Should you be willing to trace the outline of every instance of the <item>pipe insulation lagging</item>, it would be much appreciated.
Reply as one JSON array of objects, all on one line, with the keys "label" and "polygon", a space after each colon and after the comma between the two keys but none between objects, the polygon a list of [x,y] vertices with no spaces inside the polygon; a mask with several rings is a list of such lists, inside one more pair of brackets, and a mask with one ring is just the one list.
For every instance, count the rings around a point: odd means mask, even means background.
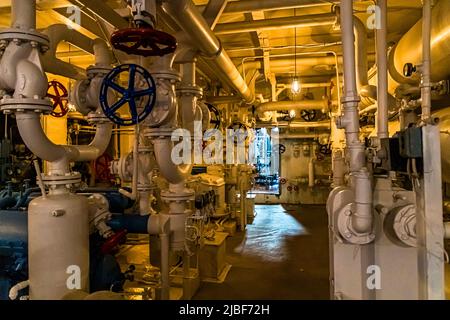
[{"label": "pipe insulation lagging", "polygon": [[372,202],[372,188],[370,176],[369,172],[366,168],[362,168],[359,172],[352,173],[350,178],[354,192],[355,198],[355,212],[352,213],[352,227],[354,231],[360,234],[364,234],[368,233],[372,231],[373,219]]}]

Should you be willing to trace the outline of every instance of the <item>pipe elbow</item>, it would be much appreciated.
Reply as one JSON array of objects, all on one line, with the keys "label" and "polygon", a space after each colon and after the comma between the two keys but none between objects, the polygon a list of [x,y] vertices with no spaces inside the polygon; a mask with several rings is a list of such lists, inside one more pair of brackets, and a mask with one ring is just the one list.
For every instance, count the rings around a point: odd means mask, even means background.
[{"label": "pipe elbow", "polygon": [[155,158],[161,174],[170,184],[179,184],[184,182],[189,175],[192,169],[192,165],[188,164],[177,165],[173,163],[171,156],[173,146],[170,138],[159,138],[152,141],[154,146]]}]

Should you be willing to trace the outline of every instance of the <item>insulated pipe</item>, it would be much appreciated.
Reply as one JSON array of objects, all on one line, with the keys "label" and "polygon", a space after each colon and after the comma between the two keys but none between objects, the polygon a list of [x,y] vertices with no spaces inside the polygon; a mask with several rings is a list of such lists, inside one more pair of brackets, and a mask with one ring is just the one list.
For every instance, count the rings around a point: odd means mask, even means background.
[{"label": "insulated pipe", "polygon": [[214,28],[214,33],[218,35],[223,35],[241,33],[263,30],[273,30],[291,28],[306,28],[330,25],[336,24],[336,15],[331,13],[319,14],[309,15],[302,17],[295,16],[261,20],[238,22],[219,24]]},{"label": "insulated pipe", "polygon": [[310,100],[288,101],[284,101],[268,102],[260,104],[257,108],[256,112],[260,113],[272,111],[284,111],[297,110],[295,111],[302,110],[327,110],[330,106],[330,101],[326,99],[322,100]]},{"label": "insulated pipe", "polygon": [[[388,99],[388,74],[387,51],[387,0],[378,0],[377,3],[380,10],[379,15],[380,27],[375,30],[376,40],[377,69],[377,103],[378,107],[377,116],[377,135],[378,139],[389,138],[388,121],[389,112]],[[361,51],[361,48],[357,49]]]},{"label": "insulated pipe", "polygon": [[330,121],[309,122],[302,122],[304,121],[300,122],[293,122],[289,123],[288,127],[291,128],[295,129],[304,128],[325,128],[329,129],[331,125]]},{"label": "insulated pipe", "polygon": [[353,0],[341,0],[341,28],[343,51],[344,79],[344,87],[345,85],[344,96],[342,99],[343,109],[342,115],[337,120],[337,124],[338,128],[345,129],[346,144],[349,151],[350,171],[357,171],[363,167],[365,162],[364,155],[364,148],[359,139],[359,119],[358,104],[360,99],[357,93],[356,75],[355,52],[353,22]]},{"label": "insulated pipe", "polygon": [[207,56],[211,66],[223,79],[227,79],[227,83],[241,95],[248,104],[253,103],[255,99],[254,93],[251,90],[241,75],[228,55],[223,49],[221,44],[208,25],[191,0],[164,0],[162,6],[165,12],[172,17],[191,39],[202,53]]},{"label": "insulated pipe", "polygon": [[366,27],[361,21],[358,17],[354,16],[353,18],[355,38],[356,62],[356,68],[357,86],[359,93],[362,87],[368,85],[368,69],[367,46],[367,34]]},{"label": "insulated pipe", "polygon": [[299,7],[303,8],[308,7],[325,6],[330,5],[334,3],[339,3],[339,0],[329,0],[325,2],[321,2],[316,0],[266,0],[262,1],[246,0],[242,0],[238,1],[228,2],[222,14],[238,13],[242,14],[246,13],[250,13],[254,11],[261,11],[278,10],[291,9]]},{"label": "insulated pipe", "polygon": [[56,24],[47,28],[43,33],[49,37],[50,43],[50,48],[42,57],[43,66],[46,71],[55,74],[64,76],[73,79],[82,79],[86,78],[85,70],[56,58],[56,51],[58,46],[61,41],[65,41],[72,44],[86,52],[94,54],[94,44],[99,42],[97,39],[93,44],[93,40],[87,37],[66,25],[60,24]]},{"label": "insulated pipe", "polygon": [[422,60],[422,75],[421,88],[422,110],[421,119],[424,123],[428,123],[430,121],[431,113],[431,18],[432,20],[431,8],[432,0],[423,0],[422,39],[423,43]]},{"label": "insulated pipe", "polygon": [[18,28],[24,30],[36,29],[36,0],[11,0],[11,9],[12,19],[11,28]]},{"label": "insulated pipe", "polygon": [[179,184],[184,182],[191,172],[192,166],[188,164],[180,165],[175,165],[172,160],[171,154],[173,146],[173,142],[172,142],[170,137],[161,137],[151,140],[154,146],[155,158],[159,168],[161,175],[171,184]]},{"label": "insulated pipe", "polygon": [[113,124],[109,122],[97,124],[95,135],[92,141],[89,145],[80,145],[68,146],[68,148],[73,148],[77,150],[72,153],[77,154],[72,161],[92,161],[103,155],[107,148],[109,144],[112,133]]},{"label": "insulated pipe", "polygon": [[314,187],[315,183],[315,179],[314,164],[314,160],[311,156],[311,158],[308,164],[308,185],[310,188]]},{"label": "insulated pipe", "polygon": [[352,213],[352,224],[353,230],[360,234],[364,234],[368,233],[372,231],[373,218],[372,209],[372,189],[370,177],[369,173],[366,168],[362,168],[359,172],[355,172],[351,174],[351,177],[354,188],[355,198],[355,212]]}]

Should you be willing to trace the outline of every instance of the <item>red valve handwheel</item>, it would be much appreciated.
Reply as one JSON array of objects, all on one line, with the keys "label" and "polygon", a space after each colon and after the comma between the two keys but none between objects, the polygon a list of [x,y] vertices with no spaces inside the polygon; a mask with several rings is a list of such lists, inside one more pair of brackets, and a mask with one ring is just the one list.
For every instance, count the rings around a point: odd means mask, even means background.
[{"label": "red valve handwheel", "polygon": [[177,44],[176,38],[167,33],[150,28],[126,28],[114,32],[111,37],[111,43],[113,47],[126,53],[136,55],[147,57],[152,56],[163,56],[172,53],[176,50]]},{"label": "red valve handwheel", "polygon": [[68,104],[68,92],[66,88],[58,81],[53,80],[48,83],[47,97],[51,99],[53,109],[52,110],[51,115],[55,117],[62,117],[66,115],[69,111]]},{"label": "red valve handwheel", "polygon": [[112,252],[118,245],[124,243],[126,240],[127,230],[120,230],[106,240],[101,247],[101,250],[102,254],[108,254]]},{"label": "red valve handwheel", "polygon": [[113,159],[106,153],[105,153],[97,159],[94,163],[94,168],[97,180],[104,182],[110,182],[112,179],[112,175],[110,171],[110,166],[111,162]]},{"label": "red valve handwheel", "polygon": [[284,178],[281,178],[280,180],[280,184],[286,184],[287,182],[288,181]]},{"label": "red valve handwheel", "polygon": [[287,189],[290,193],[292,191],[293,187],[291,185],[287,187]]}]

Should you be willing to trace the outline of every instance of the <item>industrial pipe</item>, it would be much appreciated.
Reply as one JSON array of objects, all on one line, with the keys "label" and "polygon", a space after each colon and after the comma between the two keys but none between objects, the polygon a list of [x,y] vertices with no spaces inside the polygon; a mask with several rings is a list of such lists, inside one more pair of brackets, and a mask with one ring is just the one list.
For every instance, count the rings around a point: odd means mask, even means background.
[{"label": "industrial pipe", "polygon": [[198,48],[205,55],[210,58],[208,60],[212,67],[222,78],[227,80],[226,82],[241,95],[246,102],[250,104],[254,102],[255,98],[254,94],[249,87],[236,68],[234,64],[228,55],[224,50],[220,42],[211,30],[207,23],[191,0],[164,0],[162,6],[163,10],[171,16],[192,40]]},{"label": "industrial pipe", "polygon": [[378,79],[377,84],[377,103],[378,107],[377,116],[377,135],[378,139],[389,138],[388,117],[389,117],[388,94],[388,74],[387,51],[387,0],[378,0],[377,3],[380,10],[379,15],[380,27],[376,29],[375,33],[376,37],[377,74]]},{"label": "industrial pipe", "polygon": [[425,123],[430,122],[431,112],[431,21],[432,17],[431,8],[432,0],[423,0],[422,37],[423,44],[422,59],[422,74],[421,89],[422,109],[421,120]]},{"label": "industrial pipe", "polygon": [[336,24],[336,15],[331,13],[319,14],[309,15],[302,17],[295,16],[261,20],[237,22],[216,25],[213,32],[218,35],[223,35],[258,31],[283,29],[290,28],[306,28],[330,25]]},{"label": "industrial pipe", "polygon": [[11,8],[12,22],[11,27],[20,29],[25,30],[36,29],[36,1],[11,0]]},{"label": "industrial pipe", "polygon": [[288,111],[293,110],[297,111],[302,110],[327,110],[330,106],[330,101],[326,99],[322,100],[310,100],[288,101],[279,101],[262,103],[256,108],[256,112],[261,113],[273,111]]}]

